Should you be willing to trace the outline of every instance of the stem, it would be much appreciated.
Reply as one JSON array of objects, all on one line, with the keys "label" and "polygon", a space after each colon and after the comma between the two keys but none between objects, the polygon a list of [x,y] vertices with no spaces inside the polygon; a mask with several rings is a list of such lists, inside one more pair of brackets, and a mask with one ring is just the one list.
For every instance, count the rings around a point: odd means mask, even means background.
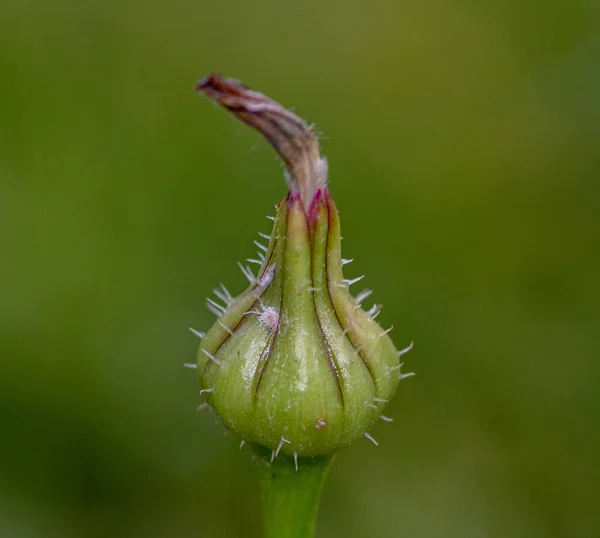
[{"label": "stem", "polygon": [[281,454],[271,462],[271,452],[261,447],[254,447],[259,456],[263,526],[264,530],[264,538],[313,538],[320,496],[323,484],[335,455],[308,458],[298,458],[298,471],[292,458]]}]

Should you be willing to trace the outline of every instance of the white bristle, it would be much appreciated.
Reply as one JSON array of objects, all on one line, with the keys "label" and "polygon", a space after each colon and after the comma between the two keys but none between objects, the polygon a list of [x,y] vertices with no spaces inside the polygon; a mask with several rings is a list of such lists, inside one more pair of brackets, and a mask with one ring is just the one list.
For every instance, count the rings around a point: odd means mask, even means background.
[{"label": "white bristle", "polygon": [[354,298],[357,303],[361,303],[372,294],[372,290],[368,289],[366,289],[361,292]]},{"label": "white bristle", "polygon": [[253,241],[257,247],[265,252],[269,251],[268,250],[268,248],[256,240]]},{"label": "white bristle", "polygon": [[219,289],[217,289],[213,290],[213,292],[218,299],[222,301],[228,306],[230,305],[232,301],[223,291]]},{"label": "white bristle", "polygon": [[217,322],[222,328],[232,336],[234,335],[234,332],[228,327],[218,319]]},{"label": "white bristle", "polygon": [[380,338],[385,336],[386,335],[390,332],[392,331],[393,327],[392,325],[391,327],[383,331],[379,336]]},{"label": "white bristle", "polygon": [[215,301],[210,298],[206,298],[207,302],[223,313],[225,313],[226,309],[226,308],[219,304]]},{"label": "white bristle", "polygon": [[223,312],[216,307],[214,305],[207,301],[206,308],[218,318],[222,315]]},{"label": "white bristle", "polygon": [[378,443],[369,433],[365,433],[364,436],[366,438],[372,442],[376,446],[378,446]]},{"label": "white bristle", "polygon": [[200,331],[198,331],[190,327],[189,330],[196,336],[201,339],[205,337],[205,333]]},{"label": "white bristle", "polygon": [[239,261],[238,264],[244,275],[249,281],[250,283],[254,283],[255,279],[254,275],[249,267],[242,265]]},{"label": "white bristle", "polygon": [[398,357],[400,357],[405,354],[409,352],[413,348],[414,344],[414,342],[410,342],[409,346],[402,350],[398,351]]},{"label": "white bristle", "polygon": [[285,443],[289,444],[292,443],[288,440],[282,437],[276,451],[275,452],[274,457],[277,457],[280,451],[284,444]]},{"label": "white bristle", "polygon": [[364,275],[362,275],[358,277],[353,279],[344,279],[344,282],[348,287],[363,279],[364,277]]},{"label": "white bristle", "polygon": [[220,365],[219,361],[211,354],[206,350],[202,348],[201,347],[201,351],[210,359],[215,363],[218,365]]}]

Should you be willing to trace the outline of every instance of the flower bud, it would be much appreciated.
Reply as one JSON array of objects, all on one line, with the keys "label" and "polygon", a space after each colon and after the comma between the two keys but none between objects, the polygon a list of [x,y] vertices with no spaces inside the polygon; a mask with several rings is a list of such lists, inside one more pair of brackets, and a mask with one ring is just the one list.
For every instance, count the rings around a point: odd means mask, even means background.
[{"label": "flower bud", "polygon": [[230,110],[239,118],[257,129],[271,142],[288,167],[289,192],[278,206],[272,231],[256,277],[244,266],[244,271],[251,281],[249,287],[234,300],[226,290],[217,290],[217,296],[225,302],[224,306],[209,300],[218,320],[202,338],[197,360],[198,377],[208,402],[225,426],[246,441],[295,456],[313,456],[330,454],[364,436],[371,438],[368,432],[394,394],[401,375],[398,353],[388,334],[375,320],[379,306],[365,312],[360,302],[370,294],[369,289],[354,298],[348,289],[356,280],[344,280],[342,264],[340,225],[338,212],[326,186],[327,161],[320,157],[317,140],[305,123],[278,104],[234,81],[211,75],[198,83],[198,89]]}]

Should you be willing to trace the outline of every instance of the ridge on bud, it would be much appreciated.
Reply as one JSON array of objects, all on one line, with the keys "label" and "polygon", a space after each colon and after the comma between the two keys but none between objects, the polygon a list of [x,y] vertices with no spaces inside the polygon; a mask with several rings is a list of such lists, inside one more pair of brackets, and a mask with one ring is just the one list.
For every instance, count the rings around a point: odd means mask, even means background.
[{"label": "ridge on bud", "polygon": [[197,359],[197,373],[208,402],[225,426],[249,442],[297,457],[330,454],[364,436],[372,439],[368,432],[396,391],[400,375],[399,355],[388,334],[375,320],[379,307],[366,312],[359,303],[371,293],[366,291],[355,298],[349,292],[350,281],[344,280],[342,264],[340,225],[338,211],[327,189],[326,162],[320,155],[317,141],[305,122],[268,98],[232,80],[210,75],[198,83],[197,89],[220,103],[243,121],[259,130],[275,148],[288,168],[289,192],[278,206],[271,234],[257,276],[249,274],[250,286],[235,299],[227,293],[226,307],[210,304],[218,320],[202,338]]}]

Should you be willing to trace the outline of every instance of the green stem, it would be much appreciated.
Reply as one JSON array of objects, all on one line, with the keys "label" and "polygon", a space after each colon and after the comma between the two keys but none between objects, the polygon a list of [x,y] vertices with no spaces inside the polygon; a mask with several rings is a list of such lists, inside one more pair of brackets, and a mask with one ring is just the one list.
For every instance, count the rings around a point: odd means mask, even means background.
[{"label": "green stem", "polygon": [[310,458],[298,458],[298,471],[292,458],[281,454],[271,462],[271,452],[260,447],[255,447],[259,457],[264,538],[313,538],[320,496],[323,484],[333,460],[335,456],[325,456]]}]

